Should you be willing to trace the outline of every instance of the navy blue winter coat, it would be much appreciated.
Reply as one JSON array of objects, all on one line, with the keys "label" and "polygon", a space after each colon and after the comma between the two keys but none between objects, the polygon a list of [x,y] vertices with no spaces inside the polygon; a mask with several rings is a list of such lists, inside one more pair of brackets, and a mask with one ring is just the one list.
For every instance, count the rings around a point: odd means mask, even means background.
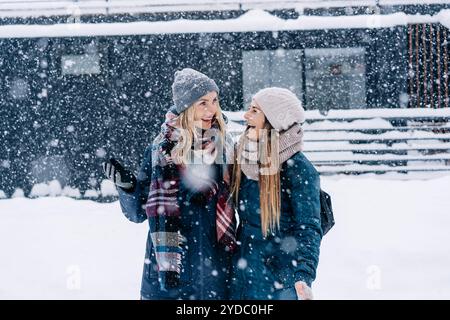
[{"label": "navy blue winter coat", "polygon": [[239,204],[238,208],[240,223],[238,234],[239,248],[233,259],[232,283],[230,295],[232,299],[259,299],[263,300],[278,299],[297,299],[294,283],[302,280],[310,286],[315,278],[322,235],[320,220],[320,185],[319,174],[307,158],[299,151],[287,161],[283,163],[280,176],[281,184],[281,201],[280,230],[264,239],[261,231],[259,186],[257,181],[249,179],[242,173],[239,195]]},{"label": "navy blue winter coat", "polygon": [[[147,239],[145,258],[141,289],[141,299],[186,299],[205,300],[216,299],[221,300],[228,299],[231,262],[231,254],[226,251],[224,246],[217,243],[216,228],[216,198],[206,201],[191,192],[181,183],[180,187],[181,233],[187,240],[187,247],[186,254],[183,258],[183,270],[180,276],[180,283],[179,287],[170,292],[161,292],[158,280],[157,265],[151,238],[149,233]],[[137,177],[137,185],[131,193],[118,188],[120,204],[124,214],[130,221],[140,223],[146,220],[145,205],[148,195],[152,171],[151,164],[151,145],[145,151],[143,162]],[[221,165],[214,165],[213,170],[216,179],[222,178]]]}]

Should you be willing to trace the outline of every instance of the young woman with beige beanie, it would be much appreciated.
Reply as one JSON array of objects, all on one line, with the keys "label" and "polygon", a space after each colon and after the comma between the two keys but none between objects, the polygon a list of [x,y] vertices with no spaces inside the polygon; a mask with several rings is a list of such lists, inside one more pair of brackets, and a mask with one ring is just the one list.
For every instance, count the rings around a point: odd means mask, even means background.
[{"label": "young woman with beige beanie", "polygon": [[274,87],[261,90],[254,96],[245,117],[248,126],[236,146],[235,164],[233,172],[232,190],[241,223],[237,234],[238,246],[237,253],[234,255],[230,295],[232,299],[294,299],[307,300],[312,299],[311,285],[316,276],[322,233],[320,218],[320,182],[318,172],[302,152],[303,138],[302,124],[305,120],[305,113],[300,101],[290,90]]}]

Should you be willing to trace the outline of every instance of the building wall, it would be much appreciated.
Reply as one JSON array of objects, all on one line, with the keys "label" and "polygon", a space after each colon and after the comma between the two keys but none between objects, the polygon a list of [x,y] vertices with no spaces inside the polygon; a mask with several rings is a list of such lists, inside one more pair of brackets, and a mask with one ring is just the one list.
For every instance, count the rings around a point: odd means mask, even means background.
[{"label": "building wall", "polygon": [[[17,186],[23,188],[27,194],[33,184],[56,178],[64,185],[69,185],[85,190],[98,187],[103,178],[100,165],[105,158],[113,156],[121,160],[130,168],[137,169],[145,148],[157,134],[166,110],[171,104],[171,86],[174,71],[184,67],[191,67],[201,70],[216,80],[220,88],[221,105],[224,110],[239,110],[243,108],[243,51],[291,49],[308,49],[361,47],[365,49],[366,97],[367,108],[384,107],[406,107],[400,98],[408,91],[407,30],[403,26],[390,29],[313,31],[173,35],[76,38],[0,39],[0,45],[0,162],[0,189],[10,195]],[[98,56],[101,73],[76,75],[64,74],[60,65],[63,55],[84,55]],[[306,109],[310,108],[306,97],[302,96]]]}]

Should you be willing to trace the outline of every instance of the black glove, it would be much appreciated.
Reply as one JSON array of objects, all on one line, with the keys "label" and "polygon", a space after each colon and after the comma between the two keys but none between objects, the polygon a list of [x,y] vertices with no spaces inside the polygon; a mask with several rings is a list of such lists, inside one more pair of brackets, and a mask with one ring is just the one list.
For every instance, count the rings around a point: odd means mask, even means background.
[{"label": "black glove", "polygon": [[122,166],[118,161],[112,158],[108,161],[103,163],[103,170],[107,178],[110,180],[116,185],[126,190],[132,190],[136,184],[136,179],[133,173]]}]

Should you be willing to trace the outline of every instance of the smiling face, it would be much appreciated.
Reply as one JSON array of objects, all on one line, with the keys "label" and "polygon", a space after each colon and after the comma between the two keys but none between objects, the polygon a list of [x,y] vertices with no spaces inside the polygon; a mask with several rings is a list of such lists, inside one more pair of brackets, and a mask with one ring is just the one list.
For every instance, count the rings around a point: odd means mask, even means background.
[{"label": "smiling face", "polygon": [[194,103],[193,105],[195,113],[194,114],[194,122],[196,127],[204,129],[210,129],[212,124],[213,119],[217,112],[219,107],[218,98],[218,94],[214,91],[203,96]]},{"label": "smiling face", "polygon": [[251,140],[257,141],[261,134],[261,129],[263,129],[266,121],[266,118],[262,110],[256,102],[253,99],[248,110],[244,115],[247,122],[247,137]]}]

